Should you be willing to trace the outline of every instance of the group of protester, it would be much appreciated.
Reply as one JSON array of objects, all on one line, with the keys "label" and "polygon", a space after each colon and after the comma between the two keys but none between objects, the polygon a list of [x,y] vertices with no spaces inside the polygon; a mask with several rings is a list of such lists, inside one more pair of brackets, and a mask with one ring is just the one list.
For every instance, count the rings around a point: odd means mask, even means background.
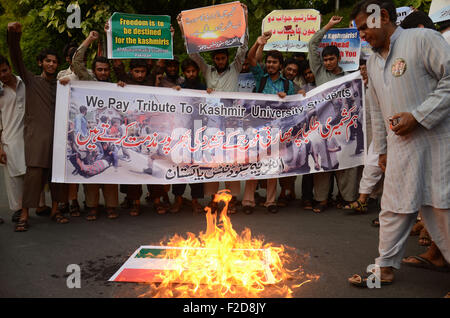
[{"label": "group of protester", "polygon": [[[379,218],[373,222],[380,227],[379,258],[375,261],[381,268],[381,284],[393,283],[393,268],[399,268],[402,262],[414,266],[443,269],[450,260],[449,175],[449,141],[450,67],[449,46],[430,20],[426,14],[416,10],[404,20],[402,26],[397,26],[395,7],[391,1],[363,0],[356,5],[351,16],[362,37],[368,41],[374,52],[368,61],[361,60],[360,67],[366,92],[367,152],[364,167],[302,175],[302,200],[304,208],[319,213],[331,205],[363,212],[367,211],[369,197],[384,187]],[[79,185],[50,182],[51,175],[56,87],[57,79],[63,86],[73,80],[110,82],[112,68],[120,86],[131,84],[173,88],[231,92],[238,91],[238,77],[241,72],[252,72],[256,82],[255,93],[276,94],[281,98],[295,94],[303,94],[318,86],[345,75],[339,64],[341,54],[336,46],[326,46],[320,54],[317,49],[326,32],[341,22],[343,18],[335,16],[309,40],[309,54],[298,53],[287,59],[278,51],[268,51],[263,62],[263,51],[271,32],[262,34],[248,51],[248,29],[243,45],[238,48],[234,60],[230,62],[229,51],[224,49],[211,52],[213,65],[208,64],[200,54],[191,54],[184,60],[131,60],[128,72],[121,60],[110,61],[100,54],[94,58],[91,71],[86,66],[86,52],[99,37],[99,33],[93,30],[80,46],[67,46],[64,52],[69,68],[58,73],[58,53],[50,49],[42,51],[36,59],[43,72],[36,76],[25,68],[20,47],[21,25],[17,22],[8,23],[8,42],[11,62],[18,75],[14,75],[8,59],[0,56],[0,78],[2,89],[0,98],[1,136],[0,160],[4,165],[5,182],[16,231],[28,231],[29,210],[35,208],[37,215],[48,215],[58,223],[69,223],[65,211],[74,217],[80,216]],[[240,181],[224,183],[233,195],[228,213],[236,213],[240,204],[244,213],[251,214],[257,204],[264,205],[272,214],[295,198],[296,176],[277,179],[246,180],[242,203],[237,202],[242,188]],[[171,185],[175,201],[170,206],[167,185],[147,185],[148,193],[146,199],[152,203],[157,213],[178,212],[187,201],[195,214],[202,212],[203,208],[199,201],[205,196],[213,197],[220,187],[218,182],[190,184],[192,200],[183,199],[186,184]],[[130,159],[126,149],[120,150],[105,143],[98,152],[83,158],[74,150],[70,160],[79,172],[88,174],[110,165],[117,167],[120,161]],[[96,220],[99,212],[99,193],[102,188],[108,218],[117,219],[119,185],[110,184],[83,184],[88,220]],[[431,246],[424,255],[403,259],[406,238],[414,227],[413,232],[428,229]],[[142,185],[120,185],[120,192],[127,194],[121,207],[129,209],[130,215],[137,216],[141,211]],[[381,27],[369,29],[367,8],[373,3],[381,7]],[[88,124],[85,117],[86,108],[81,109],[73,124],[72,131],[87,136]],[[364,286],[368,276],[356,275],[348,279],[353,285]],[[46,208],[43,193],[46,183],[51,189],[52,206]],[[109,122],[109,134],[120,133],[122,122]],[[439,27],[448,40],[450,26],[447,20]],[[329,153],[339,151],[339,146],[330,143],[325,150]],[[334,178],[338,188],[337,200],[332,200]],[[256,193],[258,186],[266,189],[265,200]],[[335,170],[339,167],[332,163],[326,170]],[[278,181],[281,188],[280,197],[276,198]],[[181,13],[177,19],[182,34]],[[357,145],[356,154],[365,150]],[[311,149],[315,156],[321,150]],[[244,10],[247,21],[247,8],[243,4]],[[98,125],[108,120],[103,117]]]}]

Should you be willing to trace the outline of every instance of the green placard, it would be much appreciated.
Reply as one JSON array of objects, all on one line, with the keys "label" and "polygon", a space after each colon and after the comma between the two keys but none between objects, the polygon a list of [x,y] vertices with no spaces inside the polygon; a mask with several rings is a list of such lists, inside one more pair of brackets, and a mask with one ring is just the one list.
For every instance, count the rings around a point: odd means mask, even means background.
[{"label": "green placard", "polygon": [[109,21],[110,28],[107,33],[108,39],[108,57],[113,59],[116,58],[123,58],[127,59],[136,58],[169,59],[173,59],[173,54],[172,35],[170,31],[170,24],[171,26],[170,16],[165,16],[143,15],[120,13],[115,12],[111,17]]}]

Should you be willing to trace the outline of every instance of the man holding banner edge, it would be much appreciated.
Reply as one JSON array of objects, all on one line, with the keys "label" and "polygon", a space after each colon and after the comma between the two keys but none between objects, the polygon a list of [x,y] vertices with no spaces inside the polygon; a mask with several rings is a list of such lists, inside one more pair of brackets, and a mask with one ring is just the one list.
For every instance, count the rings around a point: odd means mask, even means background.
[{"label": "man holding banner edge", "polygon": [[[333,16],[327,24],[312,37],[308,45],[309,51],[310,67],[315,77],[317,87],[318,86],[345,75],[345,73],[339,65],[340,58],[341,58],[339,49],[335,46],[326,46],[320,55],[318,51],[319,45],[322,39],[328,31],[341,22],[343,18],[338,16]],[[344,201],[349,202],[353,202],[356,198],[355,196],[357,191],[356,186],[357,172],[357,168],[352,168],[331,172],[326,172],[314,174],[313,178],[314,182],[315,199],[319,202],[313,209],[314,213],[319,213],[323,211],[327,208],[330,185],[333,181],[333,174],[335,175],[340,193]]]},{"label": "man holding banner edge", "polygon": [[[208,94],[213,91],[236,92],[238,91],[239,75],[243,66],[248,48],[248,40],[249,36],[248,29],[248,12],[246,4],[240,4],[244,10],[246,29],[243,45],[238,48],[233,62],[229,64],[229,56],[228,49],[224,49],[213,51],[212,54],[214,65],[208,65],[199,53],[188,54],[190,58],[197,63],[206,81]],[[240,182],[238,181],[225,182],[226,187],[231,190],[233,198],[230,202],[228,212],[231,213],[236,213],[236,198],[240,193]],[[219,182],[211,182],[205,184],[205,194],[213,196],[219,189]],[[182,12],[177,17],[177,19],[183,38],[185,37],[182,21]]]}]

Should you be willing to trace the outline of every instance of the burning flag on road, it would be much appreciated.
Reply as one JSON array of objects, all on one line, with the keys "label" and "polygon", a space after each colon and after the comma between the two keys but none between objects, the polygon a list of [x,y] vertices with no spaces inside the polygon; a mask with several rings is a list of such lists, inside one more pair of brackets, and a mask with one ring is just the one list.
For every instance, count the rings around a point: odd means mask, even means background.
[{"label": "burning flag on road", "polygon": [[233,230],[230,218],[227,215],[227,208],[232,196],[229,190],[224,190],[216,194],[214,200],[216,206],[212,212],[210,207],[206,208],[207,229],[205,233],[201,232],[198,236],[192,233],[187,233],[188,237],[184,238],[176,234],[166,242],[161,242],[161,246],[140,246],[110,280],[117,282],[147,282],[151,284],[149,293],[140,296],[165,297],[262,297],[266,296],[277,297],[292,297],[293,289],[299,287],[305,283],[318,278],[318,276],[306,275],[306,280],[296,285],[299,278],[303,278],[303,271],[301,267],[291,270],[284,267],[292,263],[292,258],[283,245],[277,246],[264,242],[261,238],[252,238],[250,229],[246,228],[240,235]]},{"label": "burning flag on road", "polygon": [[[161,283],[164,276],[168,274],[167,272],[179,270],[176,259],[163,258],[169,253],[178,256],[185,255],[206,254],[208,251],[198,251],[203,248],[176,247],[162,246],[140,246],[129,258],[122,266],[109,280],[116,282],[142,282]],[[244,260],[245,261],[235,260],[234,266],[244,268],[252,267],[259,268],[262,274],[264,274],[268,284],[274,284],[275,280],[269,266],[270,262],[270,250],[262,249],[245,249],[236,252],[246,254],[253,259],[252,261]],[[180,270],[194,272],[200,270],[204,270],[207,265],[202,262],[202,268],[195,268],[196,264],[187,264]],[[210,270],[218,270],[211,266],[220,264],[211,264]],[[176,283],[184,283],[180,281]]]}]

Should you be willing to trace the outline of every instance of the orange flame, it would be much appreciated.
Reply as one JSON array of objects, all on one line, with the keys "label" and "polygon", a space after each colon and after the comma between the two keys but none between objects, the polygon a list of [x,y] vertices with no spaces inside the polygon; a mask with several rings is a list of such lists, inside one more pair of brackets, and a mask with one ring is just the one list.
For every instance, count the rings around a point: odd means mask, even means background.
[{"label": "orange flame", "polygon": [[[176,234],[167,242],[160,243],[169,247],[184,247],[180,249],[167,249],[165,254],[156,256],[173,261],[175,265],[171,270],[160,274],[161,284],[151,284],[151,291],[141,297],[149,295],[153,297],[253,297],[292,297],[293,289],[319,277],[307,275],[308,279],[297,285],[293,283],[304,275],[301,267],[291,270],[286,269],[284,265],[290,264],[292,258],[283,245],[277,247],[260,239],[252,238],[250,229],[246,228],[239,236],[233,228],[230,219],[227,215],[228,204],[232,197],[229,190],[224,190],[215,195],[214,202],[219,206],[223,207],[217,224],[217,213],[212,213],[211,208],[205,207],[207,223],[206,233],[200,232],[197,238],[193,233],[187,233],[187,239]],[[292,286],[288,286],[287,282],[292,282]]]}]

